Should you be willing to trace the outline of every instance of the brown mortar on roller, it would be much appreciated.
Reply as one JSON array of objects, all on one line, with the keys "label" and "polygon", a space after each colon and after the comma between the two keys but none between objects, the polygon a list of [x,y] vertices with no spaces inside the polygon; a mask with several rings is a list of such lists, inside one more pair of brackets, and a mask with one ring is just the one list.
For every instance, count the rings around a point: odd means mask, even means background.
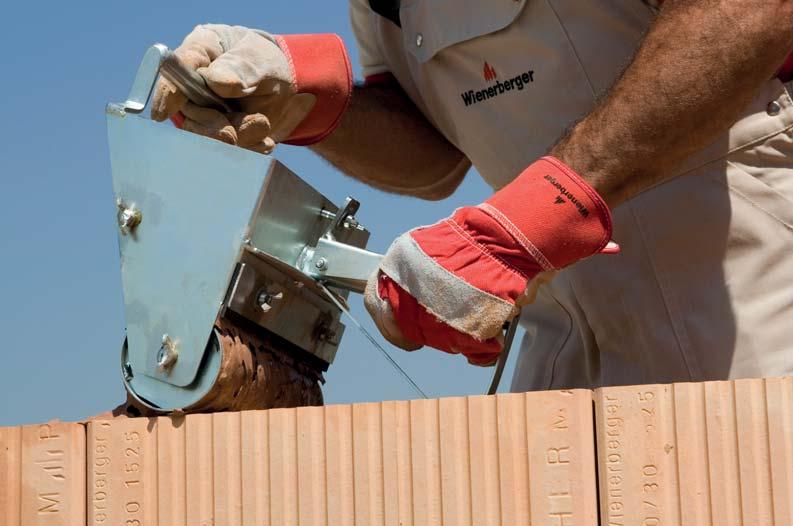
[{"label": "brown mortar on roller", "polygon": [[[215,325],[224,351],[219,374],[211,391],[195,404],[184,409],[185,413],[230,411],[323,405],[323,398],[320,386],[322,374],[310,366],[298,360],[290,353],[279,349],[276,341],[263,335],[256,334],[224,319],[218,319]],[[150,416],[154,414],[149,409],[139,406],[128,394],[127,402],[113,410],[113,416]]]}]

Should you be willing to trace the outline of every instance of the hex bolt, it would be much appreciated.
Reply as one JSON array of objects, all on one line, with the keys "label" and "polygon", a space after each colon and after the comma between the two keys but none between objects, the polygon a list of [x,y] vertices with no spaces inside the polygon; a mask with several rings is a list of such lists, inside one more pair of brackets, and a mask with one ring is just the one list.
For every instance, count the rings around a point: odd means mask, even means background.
[{"label": "hex bolt", "polygon": [[326,259],[327,258],[321,257],[316,261],[315,266],[318,270],[323,271],[327,269],[328,267],[328,263]]},{"label": "hex bolt", "polygon": [[178,352],[175,344],[168,334],[164,334],[162,338],[162,345],[157,355],[157,362],[159,372],[167,372],[171,369],[178,359]]}]

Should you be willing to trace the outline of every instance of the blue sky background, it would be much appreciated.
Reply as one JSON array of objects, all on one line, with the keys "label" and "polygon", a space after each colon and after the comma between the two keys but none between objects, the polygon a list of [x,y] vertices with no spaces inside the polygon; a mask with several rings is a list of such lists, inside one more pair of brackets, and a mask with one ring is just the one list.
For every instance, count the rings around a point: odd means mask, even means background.
[{"label": "blue sky background", "polygon": [[[0,45],[3,52],[0,88],[2,119],[0,130],[0,346],[0,425],[12,425],[53,419],[74,420],[115,407],[123,398],[118,355],[125,334],[116,229],[104,113],[105,103],[125,98],[143,52],[151,43],[162,42],[174,48],[196,24],[210,22],[246,25],[280,33],[337,32],[347,41],[357,71],[357,59],[344,1],[293,0],[288,2],[255,1],[210,2],[12,2],[4,7]],[[480,202],[490,191],[473,170],[455,196],[440,203],[429,203],[375,191],[340,174],[305,148],[278,146],[275,156],[338,204],[349,194],[363,202],[358,219],[373,232],[369,248],[383,252],[397,235],[414,226],[434,222],[460,205]],[[324,390],[327,404],[414,398],[414,393],[349,322],[341,348],[328,374]],[[389,346],[377,335],[396,359],[431,397],[480,393],[486,389],[493,371],[468,366],[463,358],[427,349],[409,354]],[[359,296],[352,299],[354,313],[375,334]],[[508,387],[512,368],[511,363],[501,387]]]}]

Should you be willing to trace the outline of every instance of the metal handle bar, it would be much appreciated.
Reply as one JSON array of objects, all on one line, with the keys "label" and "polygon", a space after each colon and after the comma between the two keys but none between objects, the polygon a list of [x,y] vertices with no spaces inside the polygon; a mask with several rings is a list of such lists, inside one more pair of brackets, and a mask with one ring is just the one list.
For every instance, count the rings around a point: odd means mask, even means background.
[{"label": "metal handle bar", "polygon": [[190,101],[199,106],[211,108],[228,113],[235,110],[233,102],[220,97],[209,88],[204,78],[194,70],[187,68],[172,51],[165,48],[160,65],[160,73],[177,87]]},{"label": "metal handle bar", "polygon": [[112,104],[107,107],[112,111],[130,112],[134,114],[142,112],[147,103],[159,73],[185,94],[190,101],[199,106],[211,108],[227,113],[239,110],[236,101],[224,99],[217,95],[208,87],[204,78],[195,71],[188,68],[180,61],[176,55],[163,44],[154,44],[147,50],[139,67],[129,94],[124,104]]}]

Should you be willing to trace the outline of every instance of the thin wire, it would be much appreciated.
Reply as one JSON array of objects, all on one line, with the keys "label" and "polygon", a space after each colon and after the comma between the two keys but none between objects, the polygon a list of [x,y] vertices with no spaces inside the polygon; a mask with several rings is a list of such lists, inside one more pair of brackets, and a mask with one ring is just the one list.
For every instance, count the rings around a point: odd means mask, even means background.
[{"label": "thin wire", "polygon": [[418,395],[425,399],[429,398],[424,392],[402,368],[397,363],[390,355],[353,316],[350,312],[322,282],[317,283],[323,291],[339,309],[347,315],[347,316],[358,329],[386,359],[392,366],[414,390]]},{"label": "thin wire", "polygon": [[519,324],[520,312],[518,315],[509,322],[501,354],[498,360],[495,372],[488,390],[486,394],[491,395],[496,394],[514,339],[518,324]]}]

